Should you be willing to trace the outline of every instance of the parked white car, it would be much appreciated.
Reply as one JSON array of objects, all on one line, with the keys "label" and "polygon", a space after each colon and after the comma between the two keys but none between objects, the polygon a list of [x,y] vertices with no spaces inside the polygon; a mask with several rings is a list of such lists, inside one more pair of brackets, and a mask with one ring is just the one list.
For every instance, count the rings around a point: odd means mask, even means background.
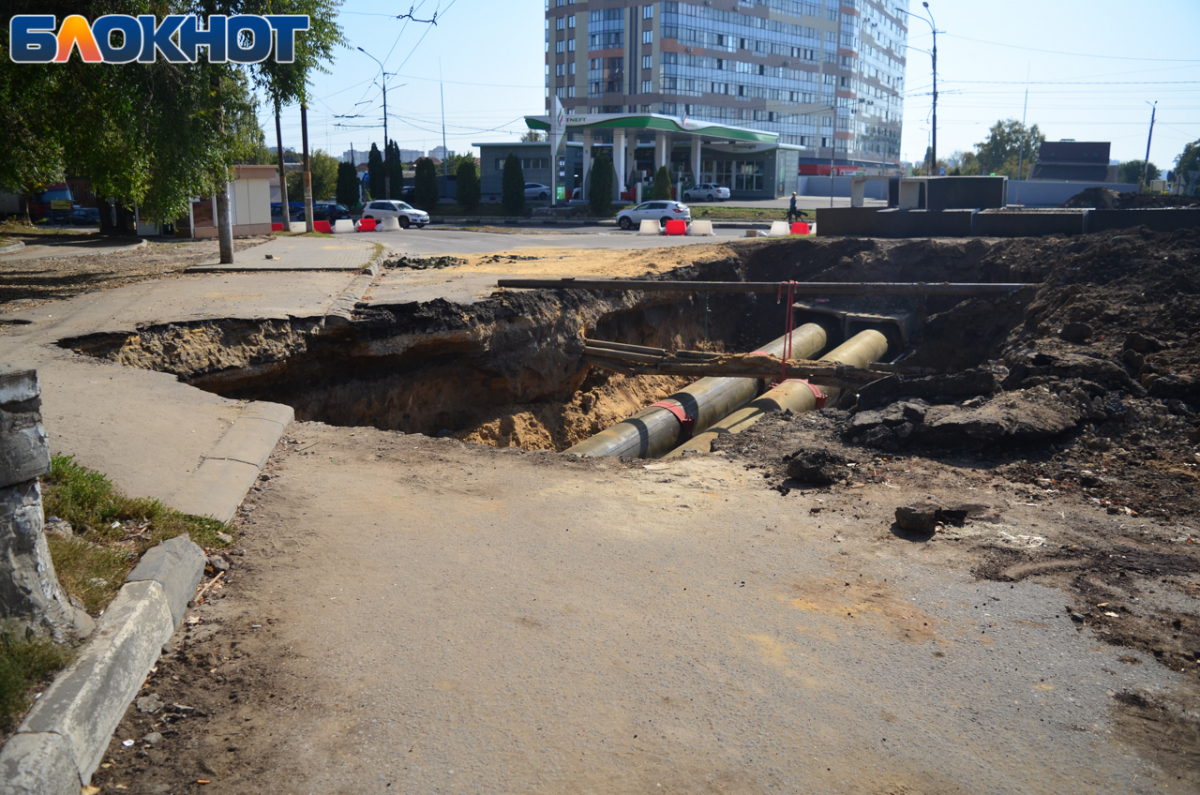
[{"label": "parked white car", "polygon": [[731,194],[729,188],[713,183],[706,183],[693,186],[684,192],[684,199],[696,201],[724,201],[729,199]]},{"label": "parked white car", "polygon": [[646,202],[631,209],[623,211],[617,215],[618,226],[622,229],[627,230],[638,228],[643,220],[654,220],[665,226],[666,222],[672,220],[682,220],[690,224],[691,220],[690,208],[684,204],[673,201],[658,200]]},{"label": "parked white car", "polygon": [[422,228],[430,222],[430,216],[425,212],[417,209],[403,201],[395,200],[379,200],[369,202],[364,208],[362,218],[372,218],[378,221],[388,217],[395,217],[402,228],[406,229],[412,226]]},{"label": "parked white car", "polygon": [[524,194],[526,199],[543,200],[549,200],[551,191],[549,186],[542,184],[529,182],[525,184]]}]

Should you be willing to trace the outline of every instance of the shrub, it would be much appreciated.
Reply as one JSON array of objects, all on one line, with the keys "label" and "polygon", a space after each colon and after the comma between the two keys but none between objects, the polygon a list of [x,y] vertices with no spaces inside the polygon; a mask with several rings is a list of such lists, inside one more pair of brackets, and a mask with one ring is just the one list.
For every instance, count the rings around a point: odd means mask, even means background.
[{"label": "shrub", "polygon": [[472,212],[478,208],[481,198],[481,188],[477,168],[473,159],[462,159],[457,168],[456,202],[465,210]]},{"label": "shrub", "polygon": [[591,211],[598,216],[610,215],[612,211],[613,194],[615,175],[611,158],[605,154],[595,160],[589,173],[590,179],[588,198]]},{"label": "shrub", "polygon": [[667,166],[662,166],[657,171],[654,177],[652,198],[655,200],[669,200],[671,193],[670,175]]},{"label": "shrub", "polygon": [[436,168],[432,160],[428,158],[422,158],[417,162],[414,183],[414,204],[421,209],[431,213],[436,210],[440,197],[437,182]]},{"label": "shrub", "polygon": [[507,213],[511,215],[518,215],[523,212],[525,203],[524,189],[525,181],[522,166],[516,155],[510,152],[504,163],[502,183],[502,202]]}]

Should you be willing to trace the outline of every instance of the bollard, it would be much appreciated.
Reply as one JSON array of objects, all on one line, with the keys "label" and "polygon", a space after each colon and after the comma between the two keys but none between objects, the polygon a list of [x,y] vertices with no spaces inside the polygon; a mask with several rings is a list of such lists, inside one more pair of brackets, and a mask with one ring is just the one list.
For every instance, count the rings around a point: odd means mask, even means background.
[{"label": "bollard", "polygon": [[791,233],[787,221],[774,221],[768,234],[771,236],[787,236]]},{"label": "bollard", "polygon": [[388,216],[383,218],[377,227],[379,231],[385,232],[400,231],[400,226],[396,217]]},{"label": "bollard", "polygon": [[639,234],[648,235],[659,235],[663,232],[658,221],[647,219],[640,222]]},{"label": "bollard", "polygon": [[333,231],[336,234],[354,233],[355,229],[354,222],[349,219],[339,219],[334,222]]},{"label": "bollard", "polygon": [[688,235],[695,236],[713,236],[715,234],[711,220],[694,220],[691,225]]}]

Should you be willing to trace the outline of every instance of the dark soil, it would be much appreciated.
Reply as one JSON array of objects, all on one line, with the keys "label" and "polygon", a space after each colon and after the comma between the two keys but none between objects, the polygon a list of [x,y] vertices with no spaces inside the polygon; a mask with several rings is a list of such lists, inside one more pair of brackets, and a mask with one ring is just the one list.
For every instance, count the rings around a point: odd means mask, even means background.
[{"label": "dark soil", "polygon": [[1172,196],[1157,194],[1145,194],[1134,191],[1121,193],[1105,188],[1088,188],[1064,202],[1062,206],[1068,208],[1125,209],[1138,209],[1192,207],[1200,207],[1200,197]]}]

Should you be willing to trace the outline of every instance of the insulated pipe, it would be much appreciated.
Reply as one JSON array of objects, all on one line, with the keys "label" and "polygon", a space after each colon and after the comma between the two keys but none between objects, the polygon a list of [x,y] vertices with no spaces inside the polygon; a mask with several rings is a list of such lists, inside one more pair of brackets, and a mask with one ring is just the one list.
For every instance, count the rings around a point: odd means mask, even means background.
[{"label": "insulated pipe", "polygon": [[[823,406],[826,400],[836,399],[841,390],[836,388],[821,388],[801,380],[789,379],[712,426],[705,432],[693,437],[663,457],[669,458],[679,456],[685,451],[711,452],[712,442],[721,435],[739,433],[753,425],[768,412],[789,409],[797,414],[812,411]],[[876,330],[867,330],[860,333],[818,360],[826,362],[839,363],[864,368],[883,358],[888,348],[887,338]]]},{"label": "insulated pipe", "polygon": [[[747,378],[708,377],[699,380],[661,402],[647,408],[570,448],[564,452],[589,457],[612,456],[644,458],[656,458],[670,451],[688,437],[688,432],[702,431],[752,400],[760,390],[758,380]],[[792,355],[796,358],[809,358],[823,349],[826,343],[826,333],[818,324],[806,324],[792,331]],[[759,352],[782,357],[786,335],[762,347]],[[685,419],[693,426],[685,430]]]}]

